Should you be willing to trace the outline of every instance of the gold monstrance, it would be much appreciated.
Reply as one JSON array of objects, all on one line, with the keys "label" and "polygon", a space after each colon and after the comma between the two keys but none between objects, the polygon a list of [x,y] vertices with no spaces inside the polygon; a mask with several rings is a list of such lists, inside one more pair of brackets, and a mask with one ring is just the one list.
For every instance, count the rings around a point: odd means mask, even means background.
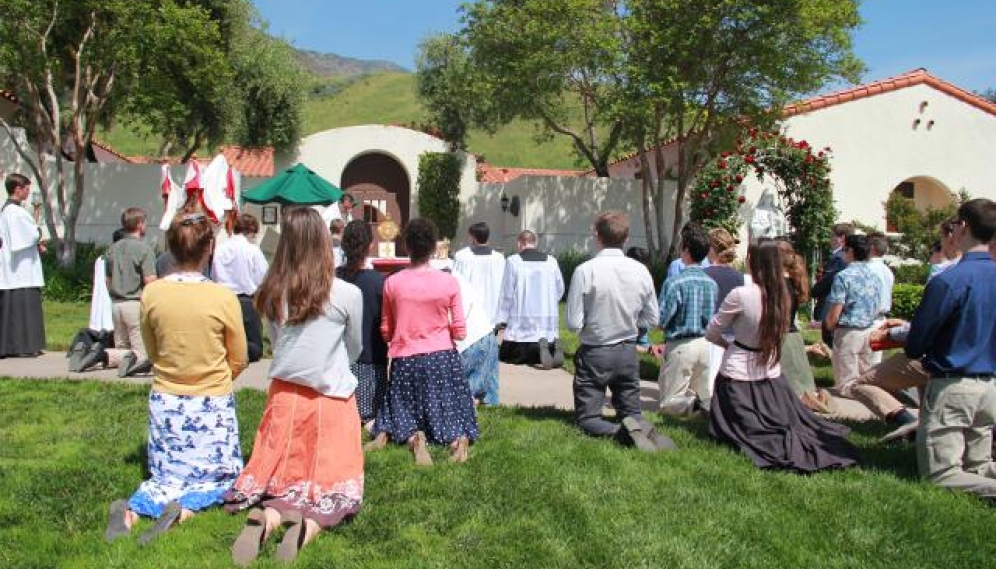
[{"label": "gold monstrance", "polygon": [[392,220],[389,215],[385,215],[385,219],[377,225],[377,233],[381,240],[378,244],[378,256],[382,258],[391,258],[395,257],[395,246],[394,241],[400,233],[397,223]]}]

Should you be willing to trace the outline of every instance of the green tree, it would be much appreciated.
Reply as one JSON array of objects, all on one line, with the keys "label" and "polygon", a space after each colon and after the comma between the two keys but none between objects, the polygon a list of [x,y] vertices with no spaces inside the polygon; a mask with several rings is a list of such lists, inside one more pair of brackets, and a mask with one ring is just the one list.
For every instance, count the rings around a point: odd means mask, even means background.
[{"label": "green tree", "polygon": [[[4,0],[5,15],[0,21],[0,82],[22,100],[22,112],[13,125],[1,120],[0,125],[14,141],[13,126],[24,126],[29,144],[15,146],[37,181],[47,228],[57,250],[59,262],[67,267],[75,256],[77,223],[86,187],[84,162],[98,125],[105,126],[122,117],[141,118],[168,139],[182,143],[190,154],[199,146],[198,141],[216,140],[236,125],[243,139],[288,146],[297,137],[300,94],[290,93],[283,77],[276,90],[271,80],[252,81],[279,72],[272,68],[253,72],[252,65],[269,65],[287,58],[279,49],[269,49],[270,57],[236,47],[251,45],[252,21],[238,20],[237,14],[249,15],[252,7],[243,0],[151,0],[143,3],[126,0]],[[274,116],[274,131],[265,137],[259,124]],[[215,19],[224,11],[229,19]]]},{"label": "green tree", "polygon": [[[818,89],[835,79],[857,80],[862,67],[851,51],[851,34],[860,21],[855,0],[769,0],[762,2],[743,0],[629,0],[624,27],[628,36],[628,86],[621,106],[627,109],[627,140],[640,156],[644,195],[644,215],[651,250],[677,255],[677,235],[686,219],[686,196],[700,167],[719,149],[727,146],[744,121],[764,128],[774,122],[784,103]],[[674,157],[666,157],[664,151],[667,142],[677,145]],[[664,188],[669,180],[677,186],[673,198]],[[664,235],[665,221],[673,221],[671,236]]]},{"label": "green tree", "polygon": [[418,180],[418,210],[420,216],[432,220],[437,226],[440,236],[452,240],[455,236],[459,218],[460,204],[459,199],[461,170],[464,163],[456,153],[425,153],[420,156]]},{"label": "green tree", "polygon": [[483,128],[487,133],[518,118],[538,124],[537,137],[565,136],[570,138],[579,156],[601,176],[608,176],[607,166],[618,143],[622,125],[613,118],[614,94],[622,77],[619,20],[616,11],[618,3],[601,0],[487,0],[463,5],[465,27],[452,36],[433,38],[422,45],[417,71],[420,98],[434,120],[439,122],[444,133],[465,134],[468,126]]}]

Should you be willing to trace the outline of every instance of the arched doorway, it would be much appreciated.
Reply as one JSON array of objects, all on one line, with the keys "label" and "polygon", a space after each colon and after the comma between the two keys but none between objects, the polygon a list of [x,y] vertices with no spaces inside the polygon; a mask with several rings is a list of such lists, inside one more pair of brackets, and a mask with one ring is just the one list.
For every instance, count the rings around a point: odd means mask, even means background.
[{"label": "arched doorway", "polygon": [[[928,210],[939,210],[957,203],[957,195],[941,182],[935,178],[927,176],[914,176],[901,182],[891,191],[890,196],[897,195],[912,201],[915,208],[922,213]],[[887,231],[896,231],[894,220],[886,219]]]},{"label": "arched doorway", "polygon": [[[357,206],[361,206],[363,219],[372,225],[375,242],[380,239],[376,231],[376,224],[389,217],[397,223],[399,227],[404,227],[409,218],[411,187],[409,176],[401,164],[394,158],[386,154],[373,152],[361,155],[353,159],[344,169],[341,179],[341,187],[356,198]],[[405,255],[403,241],[400,237],[395,240],[397,255]]]}]

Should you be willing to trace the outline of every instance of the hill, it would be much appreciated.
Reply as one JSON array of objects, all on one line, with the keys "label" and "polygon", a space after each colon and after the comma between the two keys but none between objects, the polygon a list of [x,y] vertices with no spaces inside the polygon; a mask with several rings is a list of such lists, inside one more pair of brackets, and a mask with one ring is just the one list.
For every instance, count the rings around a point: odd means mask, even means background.
[{"label": "hill", "polygon": [[[316,78],[313,86],[302,86],[310,91],[303,110],[302,136],[334,128],[367,124],[420,124],[427,121],[427,114],[416,98],[413,73],[384,72],[375,74]],[[557,137],[550,141],[536,142],[534,126],[524,121],[516,121],[498,130],[494,135],[478,130],[471,131],[467,141],[471,151],[484,157],[489,163],[499,166],[566,169],[585,168],[586,164],[577,164],[570,142],[564,137]],[[159,141],[139,125],[129,125],[122,123],[110,130],[98,133],[98,137],[124,155],[155,155]]]},{"label": "hill", "polygon": [[317,77],[345,77],[385,72],[409,72],[404,68],[391,62],[376,60],[365,60],[345,57],[334,54],[322,53],[314,51],[297,49],[297,58],[303,68]]}]

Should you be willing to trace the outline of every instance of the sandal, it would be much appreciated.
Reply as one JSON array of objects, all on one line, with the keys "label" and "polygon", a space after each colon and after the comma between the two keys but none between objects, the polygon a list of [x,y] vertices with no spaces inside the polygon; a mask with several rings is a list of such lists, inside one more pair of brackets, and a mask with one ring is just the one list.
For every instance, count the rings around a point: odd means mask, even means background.
[{"label": "sandal", "polygon": [[157,519],[152,527],[144,533],[138,539],[139,545],[145,545],[158,536],[164,533],[174,525],[181,515],[182,509],[179,503],[175,501],[171,501],[166,505],[161,514]]},{"label": "sandal", "polygon": [[282,561],[291,561],[295,559],[300,550],[303,546],[306,535],[305,521],[300,511],[291,511],[282,514],[282,525],[289,525],[275,553],[275,557]]},{"label": "sandal", "polygon": [[110,504],[108,524],[105,533],[105,540],[109,542],[113,541],[130,533],[131,528],[127,524],[126,520],[128,509],[128,504],[126,500],[116,500]]},{"label": "sandal", "polygon": [[235,541],[232,547],[232,554],[233,560],[237,565],[244,566],[248,565],[258,557],[262,545],[272,532],[267,532],[267,522],[264,510],[257,508],[249,512],[244,528]]}]

